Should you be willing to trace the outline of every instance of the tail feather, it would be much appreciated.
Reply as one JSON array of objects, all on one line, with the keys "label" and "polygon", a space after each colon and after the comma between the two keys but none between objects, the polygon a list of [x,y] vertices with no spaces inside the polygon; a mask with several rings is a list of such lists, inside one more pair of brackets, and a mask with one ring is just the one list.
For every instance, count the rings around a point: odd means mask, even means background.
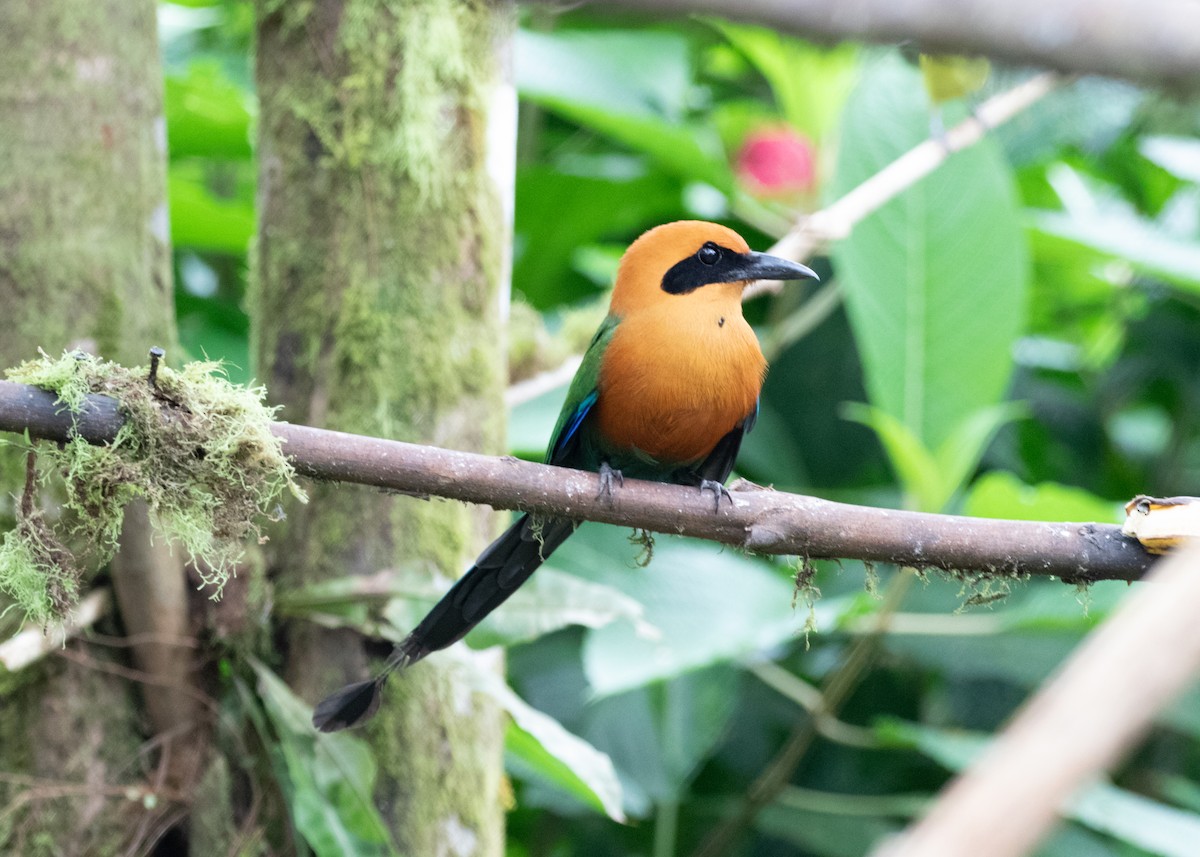
[{"label": "tail feather", "polygon": [[459,640],[522,585],[555,549],[574,531],[576,523],[560,519],[537,519],[525,514],[482,553],[474,565],[432,609],[400,646],[408,650],[410,663]]},{"label": "tail feather", "polygon": [[372,717],[379,708],[382,688],[388,675],[458,641],[521,586],[545,560],[576,529],[576,522],[560,519],[539,519],[524,515],[482,553],[474,565],[442,598],[418,625],[395,649],[381,673],[372,679],[345,687],[320,702],[314,710],[313,723],[321,731],[330,732],[361,724]]}]

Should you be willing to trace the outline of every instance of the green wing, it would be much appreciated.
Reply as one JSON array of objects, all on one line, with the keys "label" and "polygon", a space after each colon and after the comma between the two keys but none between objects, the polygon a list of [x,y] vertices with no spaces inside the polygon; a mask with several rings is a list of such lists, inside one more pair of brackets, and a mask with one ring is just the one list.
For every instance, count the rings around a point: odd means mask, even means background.
[{"label": "green wing", "polygon": [[609,315],[600,326],[592,340],[570,385],[547,451],[546,462],[557,465],[570,464],[583,465],[576,459],[581,435],[581,427],[598,399],[598,384],[602,358],[620,321],[617,316]]}]

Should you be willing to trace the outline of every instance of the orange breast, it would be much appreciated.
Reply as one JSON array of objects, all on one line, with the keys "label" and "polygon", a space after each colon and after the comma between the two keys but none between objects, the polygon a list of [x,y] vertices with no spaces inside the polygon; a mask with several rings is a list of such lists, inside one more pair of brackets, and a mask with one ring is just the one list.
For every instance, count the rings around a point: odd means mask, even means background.
[{"label": "orange breast", "polygon": [[724,435],[754,410],[767,366],[753,332],[740,313],[740,288],[732,301],[714,289],[713,299],[669,302],[635,313],[621,321],[606,352],[600,373],[597,424],[607,441],[620,447],[635,448],[658,461],[680,465],[704,459]]}]

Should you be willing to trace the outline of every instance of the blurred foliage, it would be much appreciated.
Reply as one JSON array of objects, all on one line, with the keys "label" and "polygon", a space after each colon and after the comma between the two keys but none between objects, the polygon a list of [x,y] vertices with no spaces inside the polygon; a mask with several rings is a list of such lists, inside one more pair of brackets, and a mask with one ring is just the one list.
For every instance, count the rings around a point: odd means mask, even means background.
[{"label": "blurred foliage", "polygon": [[[1200,467],[1200,107],[1111,81],[1083,79],[1057,91],[884,207],[813,264],[838,291],[774,353],[758,427],[743,447],[740,475],[777,488],[880,505],[920,505],[1004,518],[1114,520],[1121,502],[1137,493],[1195,493]],[[478,645],[508,641],[511,687],[485,687],[513,713],[508,759],[516,793],[508,827],[512,857],[589,855],[688,854],[719,821],[737,812],[751,783],[773,759],[805,710],[759,678],[754,665],[771,661],[812,686],[833,676],[883,603],[864,589],[892,573],[850,562],[818,564],[817,633],[804,635],[805,610],[792,608],[794,565],[660,536],[649,569],[634,567],[639,549],[619,530],[589,525],[555,554],[542,580],[469,640]],[[928,134],[930,114],[917,69],[892,50],[818,47],[760,28],[701,19],[646,25],[583,9],[563,14],[524,10],[514,52],[521,105],[514,247],[515,363],[524,375],[557,363],[601,311],[620,250],[644,228],[679,217],[723,220],[762,250],[799,215],[840,196]],[[784,788],[737,841],[737,854],[855,856],[903,825],[1127,591],[1121,583],[1081,591],[1047,579],[1017,584],[1005,601],[959,614],[971,592],[935,575],[909,592],[873,666],[861,675],[840,719],[869,729],[859,742],[819,737]],[[235,380],[251,376],[244,299],[256,184],[249,3],[196,0],[161,6],[179,326],[191,355],[228,360]],[[1107,782],[1082,794],[1041,856],[1175,854],[1200,822],[1200,697],[1194,695],[1164,714],[1149,741]],[[369,852],[389,848],[370,807],[358,800],[375,775],[369,749],[306,735],[286,690],[259,666],[261,709],[251,720],[280,739],[270,758],[297,836],[319,854],[353,840]],[[278,595],[284,613],[394,635],[435,594],[398,587],[373,602],[334,590]],[[778,198],[746,184],[736,159],[749,136],[785,129],[803,150],[811,190]],[[562,398],[559,390],[516,408],[510,426],[514,453],[539,456]],[[746,307],[766,341],[804,311],[815,287],[796,287]],[[1013,85],[1028,72],[996,67],[981,97]],[[948,125],[966,108],[948,106]]]}]

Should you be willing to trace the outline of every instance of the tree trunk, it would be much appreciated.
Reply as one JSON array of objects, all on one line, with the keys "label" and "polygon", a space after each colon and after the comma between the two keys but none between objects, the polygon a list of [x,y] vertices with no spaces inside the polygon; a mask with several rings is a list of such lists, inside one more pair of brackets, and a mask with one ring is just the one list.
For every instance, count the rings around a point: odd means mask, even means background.
[{"label": "tree trunk", "polygon": [[[175,340],[166,203],[164,126],[155,3],[149,0],[46,1],[0,4],[0,285],[0,310],[5,332],[0,342],[0,366],[36,356],[38,346],[53,354],[78,347],[126,363],[144,362],[150,345],[172,346]],[[133,686],[107,673],[113,650],[73,642],[58,656],[7,679],[0,691],[0,770],[12,775],[0,779],[0,852],[27,855],[109,854],[154,837],[170,804],[163,800],[156,808],[127,800],[122,787],[146,784]],[[155,600],[159,619],[182,620],[185,594],[180,560],[167,558],[167,563],[126,560],[114,576],[138,594],[132,614],[117,590],[127,625],[138,625],[145,595]],[[148,532],[133,522],[121,537],[124,543],[146,548]],[[161,707],[164,691],[149,690],[151,707]],[[188,706],[165,709],[176,719]],[[5,498],[17,487],[5,480]]]},{"label": "tree trunk", "polygon": [[[510,3],[475,0],[413,0],[385,3],[362,0],[319,0],[306,4],[259,0],[257,79],[260,97],[260,217],[253,316],[259,371],[287,420],[494,453],[502,450],[504,363],[500,315],[506,283],[515,100],[504,76],[514,14]],[[390,683],[384,708],[364,734],[376,749],[381,770],[376,799],[404,854],[502,853],[502,720],[492,705],[479,698],[463,698],[450,668],[433,659]],[[285,536],[272,538],[279,585],[418,565],[446,580],[458,575],[495,530],[493,516],[480,510],[333,486],[316,486],[308,506],[292,510]],[[368,654],[383,651],[357,635],[299,623],[288,629],[286,675],[309,702],[371,671]]]}]

